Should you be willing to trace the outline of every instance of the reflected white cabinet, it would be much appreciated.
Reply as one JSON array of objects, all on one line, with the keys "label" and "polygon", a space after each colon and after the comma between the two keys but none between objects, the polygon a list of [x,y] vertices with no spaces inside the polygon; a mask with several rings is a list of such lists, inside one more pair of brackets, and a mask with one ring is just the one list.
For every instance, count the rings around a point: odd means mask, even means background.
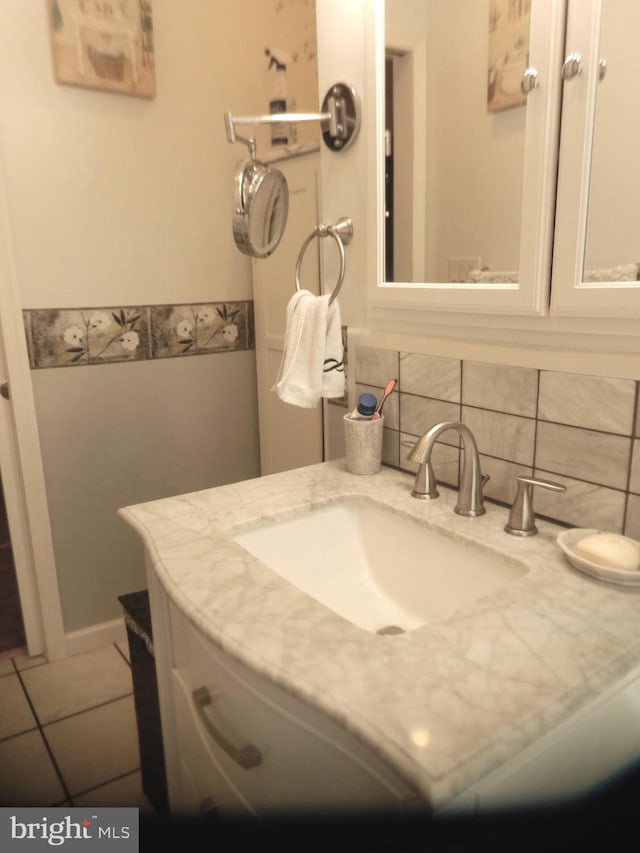
[{"label": "reflected white cabinet", "polygon": [[370,809],[387,813],[428,809],[427,805],[397,773],[369,748],[328,717],[240,663],[204,637],[167,598],[149,568],[149,592],[154,631],[154,644],[171,814],[175,816],[239,816],[331,812],[335,814],[360,813]]},{"label": "reflected white cabinet", "polygon": [[569,0],[565,49],[567,59],[564,72],[554,256],[551,295],[551,315],[611,317],[639,317],[640,311],[640,155],[637,143],[640,126],[634,91],[640,78],[640,53],[637,48],[637,33],[640,26],[640,4],[635,0]]}]

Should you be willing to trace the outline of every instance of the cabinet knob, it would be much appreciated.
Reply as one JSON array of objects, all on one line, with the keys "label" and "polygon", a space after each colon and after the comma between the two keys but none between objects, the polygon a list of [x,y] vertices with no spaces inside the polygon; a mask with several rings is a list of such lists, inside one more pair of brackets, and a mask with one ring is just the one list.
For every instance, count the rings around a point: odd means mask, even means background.
[{"label": "cabinet knob", "polygon": [[582,58],[580,53],[575,52],[569,54],[565,59],[564,63],[563,63],[561,75],[563,80],[570,80],[577,76],[581,71],[581,66]]},{"label": "cabinet knob", "polygon": [[538,83],[538,72],[534,67],[529,67],[524,71],[521,83],[521,90],[523,94],[527,95],[537,87]]},{"label": "cabinet knob", "polygon": [[601,58],[598,63],[599,77],[599,81],[603,80],[606,74],[607,68],[607,62],[605,58]]},{"label": "cabinet knob", "polygon": [[508,522],[504,529],[509,534],[522,537],[534,535],[538,532],[535,523],[535,516],[533,508],[533,487],[538,486],[552,491],[561,492],[566,491],[566,487],[556,482],[531,477],[517,476],[517,493],[509,517]]}]

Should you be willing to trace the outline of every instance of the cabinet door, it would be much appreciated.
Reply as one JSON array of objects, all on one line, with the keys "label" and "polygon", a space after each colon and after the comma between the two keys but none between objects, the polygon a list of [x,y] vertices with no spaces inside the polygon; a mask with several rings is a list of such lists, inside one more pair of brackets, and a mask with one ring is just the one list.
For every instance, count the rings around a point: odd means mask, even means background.
[{"label": "cabinet door", "polygon": [[569,0],[568,9],[563,91],[551,311],[555,315],[603,317],[639,317],[640,313],[640,152],[637,145],[640,121],[633,90],[640,78],[640,53],[637,48],[637,34],[640,27],[640,4],[635,0]]}]

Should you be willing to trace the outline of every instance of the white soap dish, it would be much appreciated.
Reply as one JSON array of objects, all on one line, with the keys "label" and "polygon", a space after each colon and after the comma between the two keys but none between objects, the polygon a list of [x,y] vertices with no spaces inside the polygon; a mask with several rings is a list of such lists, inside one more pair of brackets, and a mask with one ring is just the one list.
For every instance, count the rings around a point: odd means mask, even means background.
[{"label": "white soap dish", "polygon": [[[558,535],[557,540],[558,544],[571,564],[576,568],[598,579],[609,582],[629,586],[640,586],[640,570],[633,571],[623,570],[599,564],[591,561],[575,551],[573,546],[584,537],[604,532],[596,529],[573,528],[564,531]],[[637,545],[640,549],[640,542],[632,540]]]}]

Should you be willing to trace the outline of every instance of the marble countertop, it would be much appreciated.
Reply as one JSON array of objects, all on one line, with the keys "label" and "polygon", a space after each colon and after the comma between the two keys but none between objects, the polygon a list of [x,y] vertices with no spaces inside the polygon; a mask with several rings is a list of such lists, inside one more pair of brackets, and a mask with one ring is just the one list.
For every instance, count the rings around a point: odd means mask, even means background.
[{"label": "marble countertop", "polygon": [[[503,533],[509,510],[487,502],[487,514],[477,518],[463,518],[452,512],[458,493],[442,487],[440,499],[423,503],[411,497],[412,476],[384,467],[377,475],[359,476],[348,473],[342,459],[122,509],[119,514],[141,536],[155,573],[172,602],[209,638],[234,657],[320,709],[370,745],[387,760],[437,808],[510,759],[636,668],[640,659],[640,589],[607,584],[575,570],[563,556],[555,540],[561,527],[538,520],[539,535],[520,539]],[[526,562],[529,572],[491,595],[405,634],[380,636],[357,627],[295,588],[233,541],[228,532],[240,525],[347,495],[373,498],[427,522],[446,527],[456,537],[475,540]]]}]

